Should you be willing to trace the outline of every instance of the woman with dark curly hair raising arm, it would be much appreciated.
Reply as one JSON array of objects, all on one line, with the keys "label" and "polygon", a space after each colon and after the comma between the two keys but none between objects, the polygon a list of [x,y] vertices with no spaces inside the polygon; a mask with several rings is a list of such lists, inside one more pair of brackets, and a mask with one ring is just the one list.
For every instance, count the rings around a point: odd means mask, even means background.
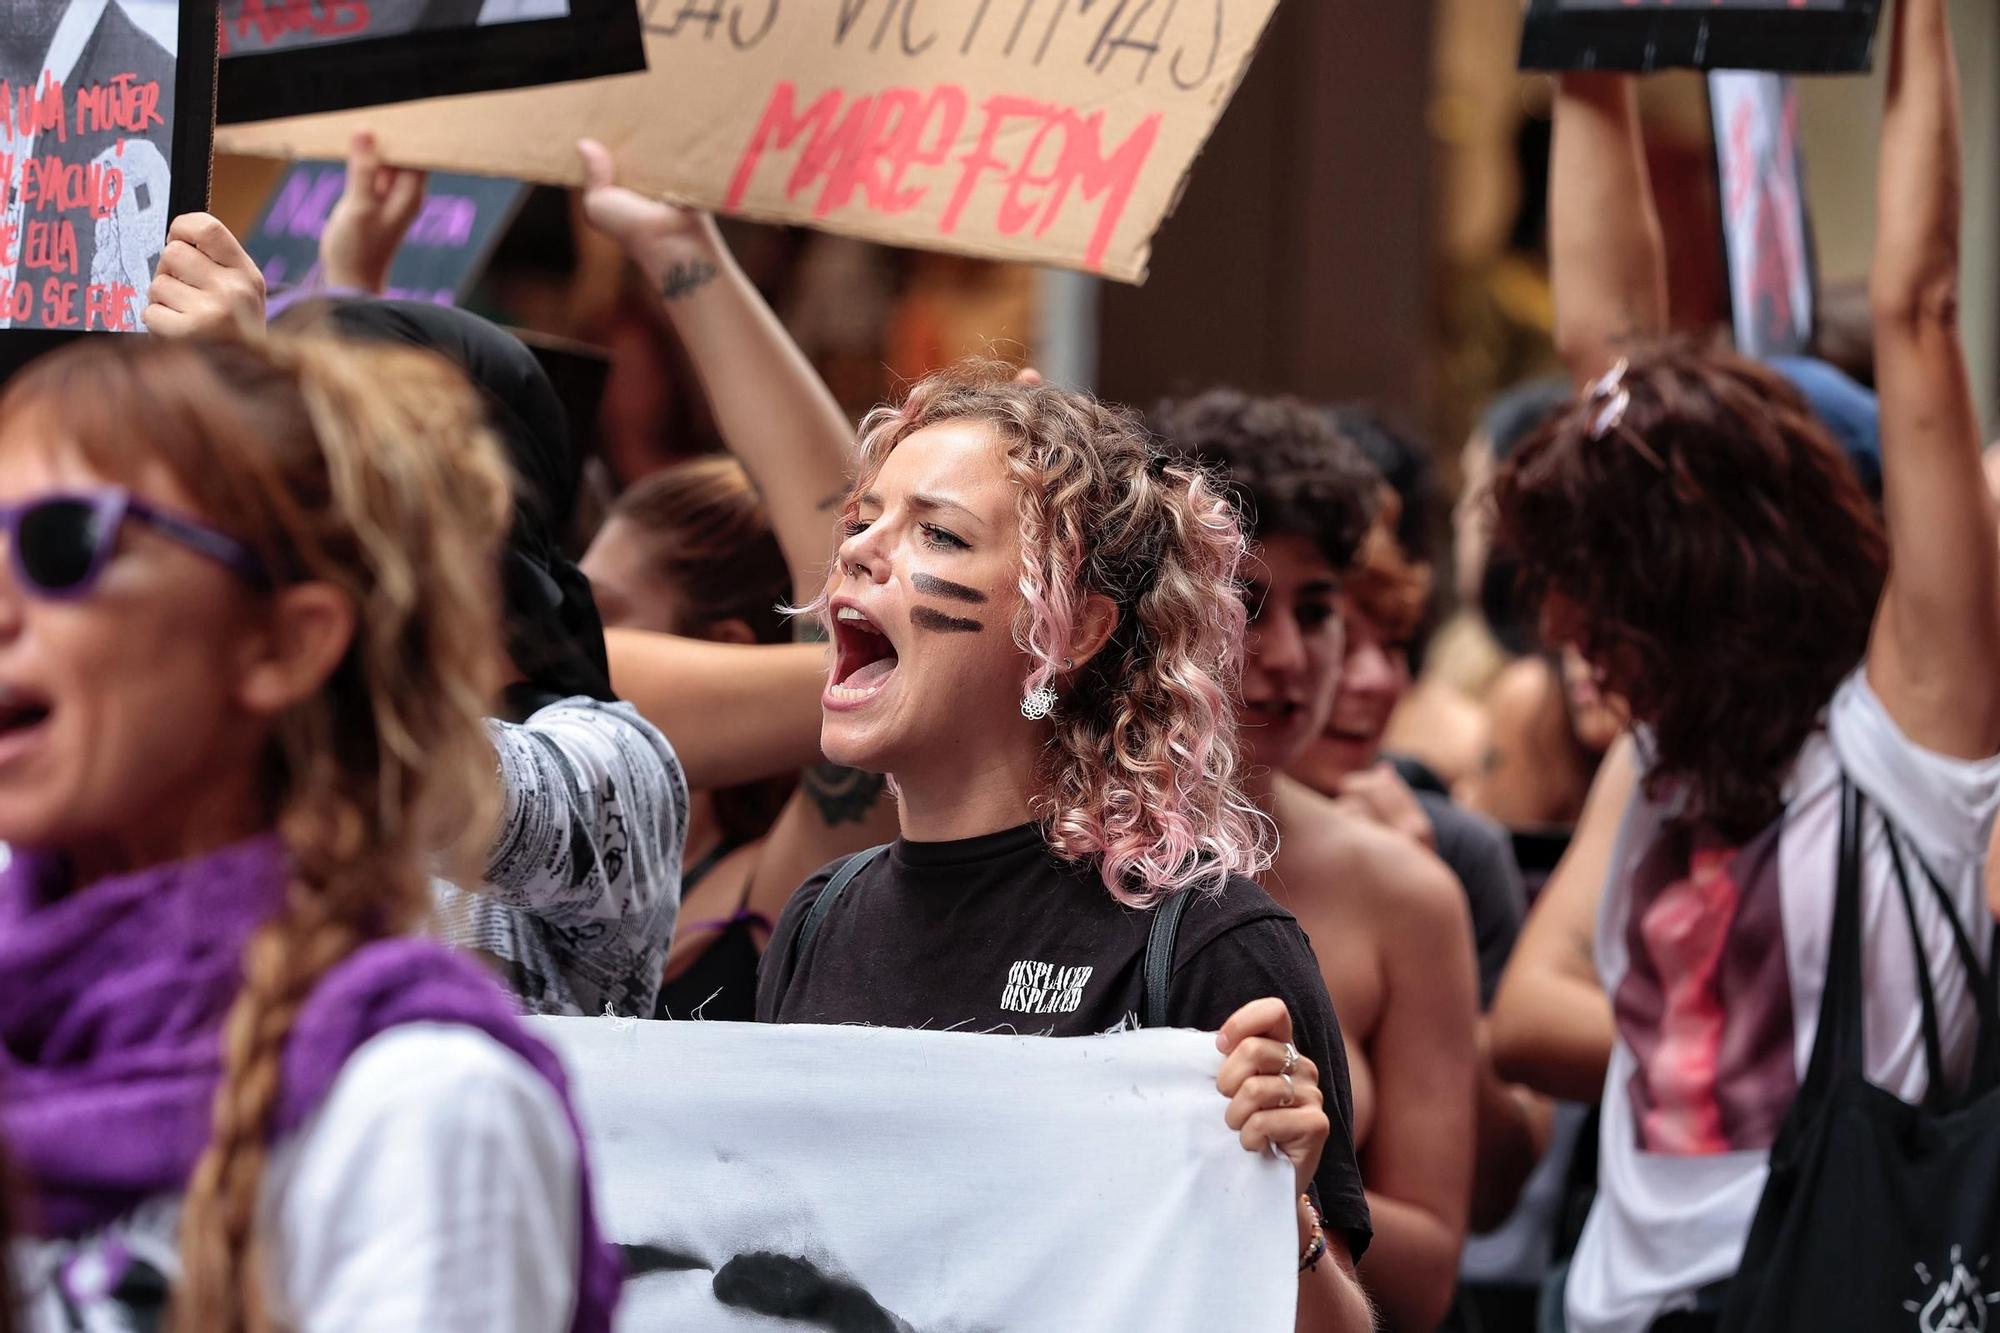
[{"label": "woman with dark curly hair raising arm", "polygon": [[[846,535],[818,606],[835,635],[822,738],[829,760],[893,777],[902,837],[869,859],[823,870],[791,899],[762,962],[757,1009],[760,1020],[1093,1035],[1142,1021],[1217,1032],[1224,1059],[1217,1118],[1252,1152],[1275,1148],[1293,1163],[1299,1187],[1300,1329],[1353,1331],[1372,1326],[1351,1266],[1371,1234],[1350,1132],[1352,1107],[1340,1032],[1310,948],[1296,922],[1248,878],[1269,866],[1268,825],[1243,794],[1234,713],[1246,612],[1237,579],[1246,544],[1229,502],[1202,469],[1161,456],[1137,421],[1082,394],[1011,381],[1001,369],[935,375],[864,425],[859,476],[845,506]],[[1157,922],[1179,920],[1163,1014],[1149,1014],[1144,963]]]},{"label": "woman with dark curly hair raising arm", "polygon": [[[1962,1075],[1975,1033],[1974,997],[1955,959],[1955,923],[1985,952],[1979,869],[2000,789],[2000,697],[1991,680],[2000,652],[2000,570],[1957,322],[1959,158],[1956,81],[1942,0],[1900,0],[1894,20],[1872,284],[1885,482],[1887,538],[1853,473],[1797,393],[1774,374],[1738,357],[1676,345],[1609,347],[1624,319],[1599,297],[1637,269],[1658,276],[1657,232],[1619,227],[1625,207],[1557,209],[1558,311],[1579,376],[1602,375],[1519,455],[1497,487],[1501,534],[1542,593],[1550,642],[1576,644],[1636,723],[1637,783],[1609,862],[1593,950],[1615,1028],[1600,1142],[1600,1192],[1568,1277],[1568,1326],[1583,1333],[1712,1327],[1762,1193],[1770,1151],[1810,1060],[1826,973],[1845,778],[1868,806],[1860,854],[1867,1079],[1908,1102],[1931,1086],[1916,979],[1931,959],[1944,1072]],[[1563,133],[1630,136],[1623,89],[1572,83]],[[1946,892],[1900,898],[1892,853],[1926,864]]]}]

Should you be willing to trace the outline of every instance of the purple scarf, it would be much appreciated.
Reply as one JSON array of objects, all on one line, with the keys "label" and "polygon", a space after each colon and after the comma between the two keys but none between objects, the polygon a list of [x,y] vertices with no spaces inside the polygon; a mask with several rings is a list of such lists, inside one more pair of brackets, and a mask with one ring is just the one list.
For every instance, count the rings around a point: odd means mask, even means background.
[{"label": "purple scarf", "polygon": [[[0,877],[0,1140],[29,1186],[30,1218],[46,1236],[79,1236],[100,1228],[152,1197],[183,1192],[195,1161],[209,1140],[211,1104],[220,1076],[220,1026],[242,983],[241,954],[253,932],[282,909],[288,880],[287,856],[277,837],[264,835],[189,861],[153,867],[69,893],[67,869],[60,859],[17,852]],[[373,1036],[401,1024],[439,1021],[473,1027],[518,1055],[550,1082],[576,1129],[563,1071],[552,1051],[529,1034],[500,988],[472,962],[427,940],[385,939],[366,945],[335,968],[306,1000],[285,1048],[273,1141],[295,1132],[321,1103],[350,1055]],[[573,1333],[607,1333],[622,1279],[620,1261],[597,1232],[586,1167],[582,1184],[582,1261]]]}]

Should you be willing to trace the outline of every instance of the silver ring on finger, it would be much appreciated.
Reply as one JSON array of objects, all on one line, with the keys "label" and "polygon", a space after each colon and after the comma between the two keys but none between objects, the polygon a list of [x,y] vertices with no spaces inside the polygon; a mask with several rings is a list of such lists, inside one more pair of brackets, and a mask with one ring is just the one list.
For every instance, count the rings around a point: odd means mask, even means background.
[{"label": "silver ring on finger", "polygon": [[1283,1075],[1289,1077],[1297,1066],[1299,1059],[1299,1052],[1293,1043],[1286,1041],[1284,1049],[1284,1057],[1280,1072]]},{"label": "silver ring on finger", "polygon": [[1281,1108],[1290,1108],[1296,1104],[1296,1087],[1291,1073],[1281,1073],[1280,1076],[1283,1080],[1285,1085],[1285,1091],[1279,1104]]}]

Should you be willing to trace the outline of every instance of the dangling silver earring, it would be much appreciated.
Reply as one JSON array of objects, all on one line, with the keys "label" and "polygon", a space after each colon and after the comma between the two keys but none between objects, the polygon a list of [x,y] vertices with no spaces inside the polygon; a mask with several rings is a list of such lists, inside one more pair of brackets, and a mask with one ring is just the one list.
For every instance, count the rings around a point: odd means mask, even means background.
[{"label": "dangling silver earring", "polygon": [[[1052,685],[1045,684],[1024,696],[1021,705],[1022,716],[1032,721],[1044,720],[1051,715],[1059,698]],[[1073,659],[1065,658],[1063,667],[1066,671],[1073,668]]]}]

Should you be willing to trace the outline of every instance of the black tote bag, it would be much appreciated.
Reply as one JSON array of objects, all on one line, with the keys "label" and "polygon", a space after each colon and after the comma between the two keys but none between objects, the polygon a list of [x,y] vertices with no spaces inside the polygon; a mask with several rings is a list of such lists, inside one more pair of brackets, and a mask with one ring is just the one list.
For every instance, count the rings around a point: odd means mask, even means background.
[{"label": "black tote bag", "polygon": [[1955,958],[1942,961],[1966,969],[1980,1025],[1969,1087],[1956,1095],[1945,1085],[1933,983],[1916,926],[1914,895],[1896,829],[1884,821],[1906,921],[1916,943],[1929,1090],[1924,1105],[1910,1105],[1864,1078],[1861,955],[1860,852],[1866,804],[1844,780],[1840,854],[1830,959],[1814,1050],[1806,1079],[1772,1150],[1770,1173],[1720,1325],[1724,1333],[1976,1333],[2000,1328],[2000,1072],[1994,991],[1942,884],[1912,855],[1953,926]]}]

